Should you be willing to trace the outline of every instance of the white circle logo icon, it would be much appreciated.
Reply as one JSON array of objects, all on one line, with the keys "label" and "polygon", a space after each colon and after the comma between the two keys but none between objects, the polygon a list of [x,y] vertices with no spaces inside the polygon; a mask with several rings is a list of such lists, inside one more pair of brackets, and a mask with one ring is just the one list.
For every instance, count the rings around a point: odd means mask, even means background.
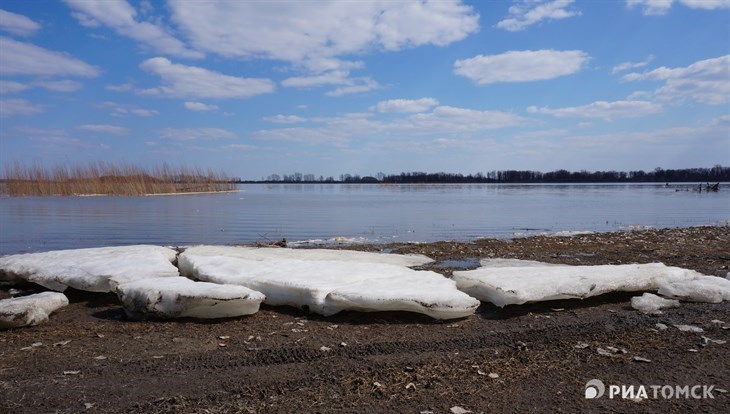
[{"label": "white circle logo icon", "polygon": [[586,383],[585,388],[585,399],[595,399],[599,398],[603,396],[605,391],[605,387],[602,381],[597,379],[591,379]]}]

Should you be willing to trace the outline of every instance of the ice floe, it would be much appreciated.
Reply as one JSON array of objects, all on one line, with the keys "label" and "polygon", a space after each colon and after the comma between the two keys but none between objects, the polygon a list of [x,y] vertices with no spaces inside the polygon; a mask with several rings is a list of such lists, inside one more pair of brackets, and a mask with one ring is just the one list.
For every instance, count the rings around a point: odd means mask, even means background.
[{"label": "ice floe", "polygon": [[172,264],[176,258],[177,251],[165,247],[146,245],[136,245],[132,246],[108,247],[53,251],[0,257],[0,274],[5,274],[5,279],[18,278],[38,284],[52,290],[63,291],[68,287],[93,292],[109,292],[118,284],[140,279],[163,277],[180,276],[177,268]]},{"label": "ice floe", "polygon": [[658,293],[663,296],[684,301],[688,301],[714,303],[719,303],[725,300],[730,300],[730,280],[721,277],[711,276],[698,276],[688,279],[662,281],[659,285]]},{"label": "ice floe", "polygon": [[115,290],[128,316],[134,319],[187,317],[211,319],[249,315],[257,312],[261,303],[265,298],[264,294],[239,285],[225,285],[202,282],[196,282],[184,277],[164,277],[138,280],[118,285]]},{"label": "ice floe", "polygon": [[[189,256],[221,256],[253,260],[289,259],[313,261],[333,261],[386,264],[411,267],[430,263],[434,260],[422,255],[415,255],[387,254],[355,251],[324,249],[296,249],[271,247],[267,248],[236,246],[225,246],[199,245],[185,249],[185,254]],[[180,269],[183,273],[189,270],[184,268],[185,264],[181,262]]]},{"label": "ice floe", "polygon": [[48,320],[51,313],[69,304],[69,301],[63,293],[53,292],[44,292],[27,296],[13,298],[0,300],[0,329],[7,329],[20,327],[37,325]]},{"label": "ice floe", "polygon": [[680,306],[680,302],[678,300],[666,299],[651,293],[645,293],[641,296],[633,297],[631,300],[632,307],[644,313],[658,315],[663,313],[660,309],[675,308]]},{"label": "ice floe", "polygon": [[474,270],[454,272],[453,278],[456,282],[459,289],[476,298],[493,303],[498,306],[562,299],[585,298],[615,291],[656,291],[661,282],[694,278],[702,275],[696,271],[667,266],[661,263],[621,265],[603,265],[597,266],[539,265],[533,262],[529,266],[483,267]]},{"label": "ice floe", "polygon": [[245,248],[225,248],[201,246],[188,249],[178,258],[182,275],[209,282],[241,285],[266,294],[266,304],[294,306],[327,316],[346,310],[369,311],[408,311],[422,313],[438,319],[460,318],[473,314],[480,302],[457,290],[454,282],[435,272],[414,270],[407,267],[432,261],[424,256],[410,256],[327,250],[257,249]]}]

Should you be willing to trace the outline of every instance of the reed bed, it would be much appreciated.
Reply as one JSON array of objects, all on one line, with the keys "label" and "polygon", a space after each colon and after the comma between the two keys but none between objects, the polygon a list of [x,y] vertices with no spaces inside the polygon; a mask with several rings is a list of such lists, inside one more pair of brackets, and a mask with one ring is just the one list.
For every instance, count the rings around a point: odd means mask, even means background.
[{"label": "reed bed", "polygon": [[61,165],[49,168],[35,164],[28,166],[16,162],[4,169],[4,174],[0,183],[0,194],[15,196],[53,196],[98,195],[134,196],[160,194],[179,194],[199,192],[218,192],[235,190],[235,184],[225,173],[188,167],[173,167],[167,164],[152,168],[148,168],[122,163],[110,163],[100,162],[83,165],[68,166]]}]

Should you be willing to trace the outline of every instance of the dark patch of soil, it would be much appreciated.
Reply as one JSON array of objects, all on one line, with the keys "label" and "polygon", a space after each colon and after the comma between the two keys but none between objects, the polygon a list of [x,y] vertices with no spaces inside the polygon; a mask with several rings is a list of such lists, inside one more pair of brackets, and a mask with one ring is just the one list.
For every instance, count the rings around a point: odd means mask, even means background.
[{"label": "dark patch of soil", "polygon": [[[473,412],[635,412],[642,413],[727,412],[730,386],[730,329],[730,304],[685,303],[658,316],[643,315],[630,307],[631,294],[611,294],[584,300],[568,300],[501,308],[483,303],[475,315],[461,320],[439,321],[415,314],[388,312],[370,314],[347,312],[326,318],[290,308],[265,306],[253,316],[215,321],[178,320],[169,322],[129,322],[115,296],[69,291],[71,305],[52,315],[48,324],[0,332],[0,412],[17,413],[173,413],[413,412],[449,413],[455,405]],[[357,247],[362,250],[391,249],[399,253],[423,253],[438,261],[426,267],[447,274],[463,265],[473,265],[477,258],[510,257],[568,264],[607,264],[661,262],[724,277],[730,265],[730,227],[702,227],[596,234],[567,237],[530,237],[508,241],[487,239],[469,243],[439,243]],[[714,385],[713,399],[651,399],[636,401],[618,398],[584,399],[585,383],[594,377],[609,385]],[[705,329],[703,333],[680,332],[674,324],[692,324]],[[598,354],[597,348],[623,348],[611,357]],[[701,345],[701,336],[726,342]],[[634,361],[635,355],[649,359],[650,363]],[[669,325],[667,330],[656,329],[657,322]],[[7,295],[8,286],[0,286],[0,295]]]}]

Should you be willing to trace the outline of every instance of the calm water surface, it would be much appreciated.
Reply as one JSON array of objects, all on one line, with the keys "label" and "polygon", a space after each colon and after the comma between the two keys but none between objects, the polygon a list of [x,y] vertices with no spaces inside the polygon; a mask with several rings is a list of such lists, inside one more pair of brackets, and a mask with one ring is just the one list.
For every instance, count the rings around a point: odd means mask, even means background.
[{"label": "calm water surface", "polygon": [[399,241],[471,240],[482,237],[511,237],[540,233],[558,233],[566,231],[612,231],[645,227],[680,227],[707,224],[728,224],[730,220],[730,192],[727,185],[717,193],[681,191],[655,184],[605,185],[351,185],[330,184],[300,185],[256,185],[240,185],[240,192],[216,194],[137,197],[0,197],[0,254],[73,248],[146,243],[164,245],[179,245],[203,243],[228,244],[285,239],[307,243],[381,243]]}]

